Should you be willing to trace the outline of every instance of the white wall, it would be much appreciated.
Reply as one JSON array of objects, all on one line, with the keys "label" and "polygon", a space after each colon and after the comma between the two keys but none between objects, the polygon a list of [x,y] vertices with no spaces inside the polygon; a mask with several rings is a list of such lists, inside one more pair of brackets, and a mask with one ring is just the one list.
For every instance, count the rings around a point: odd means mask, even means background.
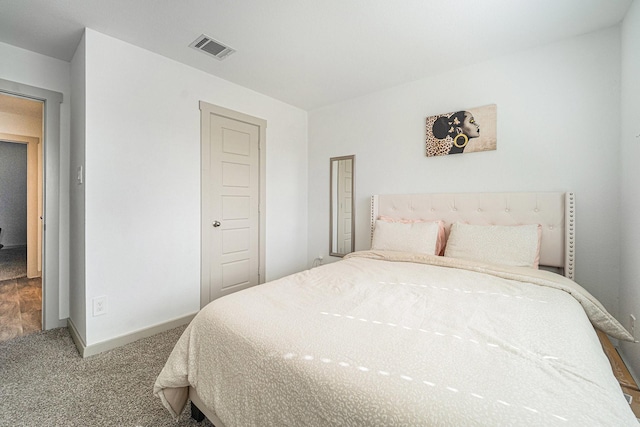
[{"label": "white wall", "polygon": [[[356,250],[369,249],[369,196],[378,193],[533,191],[575,191],[577,203],[577,280],[597,297],[614,314],[618,312],[619,262],[619,229],[611,224],[617,220],[619,200],[618,180],[620,112],[620,29],[616,27],[478,64],[310,112],[309,117],[309,222],[309,255],[328,254],[329,158],[333,156],[355,154],[356,211]],[[430,115],[480,106],[497,103],[497,151],[430,158],[425,157],[425,118]]]},{"label": "white wall", "polygon": [[85,185],[77,182],[77,171],[78,165],[84,167],[85,160],[86,108],[85,110],[86,92],[85,72],[86,64],[86,45],[84,34],[72,58],[70,70],[71,78],[71,110],[70,157],[68,161],[71,169],[66,179],[69,189],[69,281],[69,317],[78,333],[82,338],[86,337],[87,309],[86,302],[85,259]]},{"label": "white wall", "polygon": [[[70,88],[70,64],[66,62],[0,42],[0,78],[11,81],[40,88],[62,93],[63,101],[60,107],[60,168],[63,178],[69,169],[70,104],[69,100]],[[59,204],[59,250],[58,265],[54,267],[52,271],[58,270],[59,282],[59,316],[60,320],[68,317],[68,265],[69,261],[68,240],[68,227],[69,223],[68,208],[69,200],[67,179],[62,179],[60,183]]]},{"label": "white wall", "polygon": [[[621,161],[621,217],[619,222],[621,229],[621,251],[622,277],[620,293],[620,316],[624,324],[628,325],[629,314],[633,314],[640,319],[640,233],[640,192],[637,188],[640,184],[640,170],[638,162],[640,158],[640,78],[640,2],[635,0],[622,23],[622,110]],[[621,348],[628,363],[636,374],[640,374],[640,345],[624,343]],[[636,323],[636,339],[640,339],[640,323]]]},{"label": "white wall", "polygon": [[[87,308],[86,343],[90,345],[193,313],[199,309],[200,284],[200,100],[259,117],[267,120],[267,200],[266,273],[268,281],[299,270],[306,266],[307,198],[307,115],[304,111],[92,30],[85,31],[86,55],[86,127],[85,166],[86,240],[86,304]],[[90,316],[92,298],[103,295],[108,297],[108,314],[97,317]]]},{"label": "white wall", "polygon": [[27,189],[27,144],[4,142],[0,140],[0,227],[2,231],[0,243],[6,246],[18,246],[27,244],[27,199],[26,195]]}]

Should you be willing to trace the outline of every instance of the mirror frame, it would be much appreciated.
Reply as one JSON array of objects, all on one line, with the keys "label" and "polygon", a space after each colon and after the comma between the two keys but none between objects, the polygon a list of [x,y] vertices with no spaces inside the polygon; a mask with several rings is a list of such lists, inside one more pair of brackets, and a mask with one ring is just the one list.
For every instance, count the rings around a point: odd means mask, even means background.
[{"label": "mirror frame", "polygon": [[[330,237],[329,254],[331,256],[343,257],[347,254],[355,251],[355,155],[350,155],[346,156],[334,157],[330,158],[330,226],[329,233]],[[349,251],[344,253],[336,252],[333,251],[334,245],[334,227],[336,226],[333,213],[335,203],[337,202],[337,194],[334,194],[334,167],[340,160],[351,160],[352,164],[352,168],[351,191],[352,195],[351,200],[351,246]]]}]

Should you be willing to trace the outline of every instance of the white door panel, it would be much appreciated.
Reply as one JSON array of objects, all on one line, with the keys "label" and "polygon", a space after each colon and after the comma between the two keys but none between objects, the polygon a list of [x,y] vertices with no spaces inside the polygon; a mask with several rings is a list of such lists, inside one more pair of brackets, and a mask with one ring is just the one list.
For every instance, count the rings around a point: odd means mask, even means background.
[{"label": "white door panel", "polygon": [[264,257],[261,224],[260,207],[263,170],[260,141],[264,131],[261,127],[262,122],[254,123],[229,117],[228,110],[204,108],[201,102],[202,118],[202,151],[203,161],[202,186],[202,211],[203,225],[201,306],[219,297],[261,283],[260,273],[264,267],[261,261]]}]

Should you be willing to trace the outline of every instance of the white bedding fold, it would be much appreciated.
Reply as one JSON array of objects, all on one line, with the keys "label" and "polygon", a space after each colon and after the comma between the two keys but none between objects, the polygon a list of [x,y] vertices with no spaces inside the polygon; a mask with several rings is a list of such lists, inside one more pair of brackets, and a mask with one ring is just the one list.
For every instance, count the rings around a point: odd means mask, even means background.
[{"label": "white bedding fold", "polygon": [[580,303],[594,326],[611,336],[625,341],[634,342],[633,336],[604,308],[600,302],[585,289],[574,281],[567,278],[551,272],[537,269],[489,264],[479,262],[425,254],[387,251],[360,251],[346,255],[345,258],[360,257],[396,262],[412,262],[444,267],[463,269],[491,275],[502,278],[554,288],[568,293]]},{"label": "white bedding fold", "polygon": [[562,279],[557,283],[552,273],[536,272],[527,282],[521,269],[505,269],[474,263],[396,253],[362,252],[330,265],[309,270],[216,300],[202,310],[184,332],[154,385],[154,391],[174,416],[179,413],[186,402],[185,394],[175,390],[191,386],[227,426],[272,426],[561,425],[637,425],[608,364],[589,319],[608,333],[625,334],[594,298],[572,282]]}]

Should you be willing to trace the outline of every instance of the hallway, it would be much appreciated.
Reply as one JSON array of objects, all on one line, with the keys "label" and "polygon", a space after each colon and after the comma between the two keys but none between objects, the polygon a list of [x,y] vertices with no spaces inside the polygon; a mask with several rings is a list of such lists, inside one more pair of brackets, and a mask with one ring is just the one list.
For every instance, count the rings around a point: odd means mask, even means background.
[{"label": "hallway", "polygon": [[42,278],[37,278],[29,279],[25,277],[7,280],[0,282],[0,342],[42,330]]}]

